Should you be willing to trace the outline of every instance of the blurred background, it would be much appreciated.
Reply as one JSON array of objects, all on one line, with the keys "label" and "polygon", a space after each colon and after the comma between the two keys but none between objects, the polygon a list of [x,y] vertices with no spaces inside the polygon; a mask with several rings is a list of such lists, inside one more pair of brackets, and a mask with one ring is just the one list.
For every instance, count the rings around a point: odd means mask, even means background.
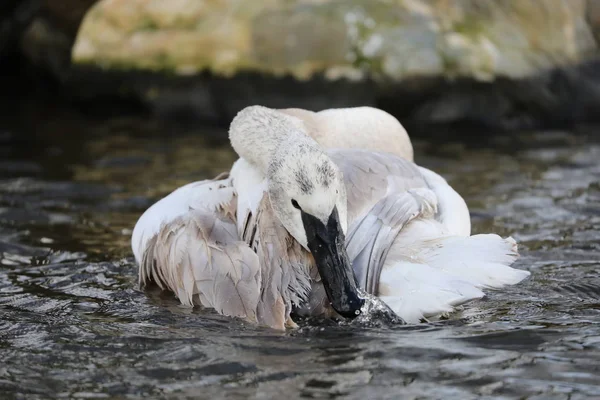
[{"label": "blurred background", "polygon": [[506,0],[487,2],[472,0],[402,0],[378,1],[284,0],[249,1],[150,0],[4,0],[0,10],[0,59],[7,84],[17,81],[17,92],[43,85],[76,104],[124,102],[163,117],[185,118],[225,125],[241,107],[257,103],[276,107],[298,106],[313,109],[358,105],[375,105],[396,115],[403,123],[417,126],[475,124],[488,130],[567,126],[578,123],[596,121],[599,102],[598,39],[600,35],[600,3],[596,0]]},{"label": "blurred background", "polygon": [[[178,398],[277,398],[283,393],[311,398],[432,398],[454,399],[489,398],[570,399],[599,398],[600,332],[600,178],[600,0],[55,0],[3,0],[0,4],[0,388],[1,398]],[[298,332],[278,334],[232,322],[205,311],[180,309],[171,295],[139,292],[130,243],[131,229],[145,209],[178,186],[226,172],[236,158],[227,141],[227,125],[240,108],[254,104],[312,109],[368,105],[388,110],[402,122],[414,142],[416,162],[443,175],[469,204],[474,233],[492,232],[517,239],[522,257],[515,267],[531,270],[533,276],[523,284],[494,294],[446,321],[409,328],[302,327]]]}]

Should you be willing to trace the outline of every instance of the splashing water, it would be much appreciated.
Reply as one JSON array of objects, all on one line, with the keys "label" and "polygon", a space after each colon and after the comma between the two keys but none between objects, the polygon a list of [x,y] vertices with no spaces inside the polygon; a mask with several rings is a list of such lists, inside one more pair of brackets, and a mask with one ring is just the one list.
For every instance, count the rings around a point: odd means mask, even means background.
[{"label": "splashing water", "polygon": [[388,305],[379,298],[361,289],[359,289],[360,296],[366,301],[363,306],[357,313],[357,317],[352,320],[351,324],[363,326],[381,326],[402,325],[406,324]]}]

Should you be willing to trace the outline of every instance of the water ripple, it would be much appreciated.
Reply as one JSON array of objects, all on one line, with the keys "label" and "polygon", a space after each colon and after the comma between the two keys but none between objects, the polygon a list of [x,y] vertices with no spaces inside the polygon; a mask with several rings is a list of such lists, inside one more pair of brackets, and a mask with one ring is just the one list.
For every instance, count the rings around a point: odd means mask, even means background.
[{"label": "water ripple", "polygon": [[497,398],[576,399],[600,397],[600,164],[600,146],[566,134],[556,135],[545,145],[540,134],[519,150],[490,147],[471,149],[460,146],[442,148],[417,142],[419,162],[443,173],[470,204],[475,232],[493,231],[520,240],[522,257],[517,266],[532,271],[532,277],[521,285],[491,294],[442,320],[420,325],[396,325],[381,320],[356,323],[305,320],[295,331],[275,332],[217,315],[212,311],[183,308],[168,292],[139,292],[128,239],[136,219],[151,202],[179,185],[224,171],[236,157],[226,146],[209,146],[195,133],[166,138],[132,128],[150,129],[148,121],[109,121],[93,128],[102,134],[75,143],[59,142],[66,166],[35,156],[0,162],[0,390],[6,398],[204,398],[257,399],[287,397],[362,399],[430,398],[459,399]]}]

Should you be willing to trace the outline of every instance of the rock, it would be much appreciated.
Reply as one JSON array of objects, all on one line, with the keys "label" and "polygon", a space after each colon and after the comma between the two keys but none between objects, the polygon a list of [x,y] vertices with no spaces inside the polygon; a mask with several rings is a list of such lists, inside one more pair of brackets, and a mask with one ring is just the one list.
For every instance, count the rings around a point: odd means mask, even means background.
[{"label": "rock", "polygon": [[580,62],[597,49],[590,18],[594,19],[594,2],[582,0],[512,0],[483,2],[478,0],[330,0],[271,0],[267,2],[250,2],[242,0],[203,2],[188,0],[101,0],[86,16],[73,50],[73,59],[76,63],[97,65],[101,67],[166,71],[184,75],[207,71],[224,76],[251,71],[277,76],[290,75],[302,81],[320,74],[332,80],[339,78],[354,80],[374,79],[397,82],[418,77],[471,78],[480,81],[490,81],[499,77],[520,78],[531,76],[546,69]]},{"label": "rock", "polygon": [[600,37],[600,0],[274,0],[256,1],[234,0],[6,0],[0,4],[0,64],[16,55],[36,67],[34,77],[41,71],[56,79],[63,93],[88,109],[148,109],[168,118],[202,120],[226,125],[239,109],[254,103],[274,107],[300,107],[315,110],[332,107],[371,105],[390,111],[409,126],[431,125],[435,127],[467,123],[490,129],[517,129],[600,120],[600,82],[598,44]]},{"label": "rock", "polygon": [[538,126],[553,126],[600,119],[594,111],[600,106],[600,77],[596,70],[599,65],[596,40],[600,31],[600,0],[508,0],[496,1],[464,0],[270,0],[263,2],[236,0],[203,2],[191,0],[101,0],[86,14],[72,52],[75,68],[70,80],[71,91],[89,99],[114,95],[138,100],[155,113],[179,119],[186,117],[225,124],[243,107],[256,103],[274,107],[300,107],[314,110],[361,105],[377,106],[393,113],[409,126],[444,126],[467,123],[487,129],[520,129]]}]

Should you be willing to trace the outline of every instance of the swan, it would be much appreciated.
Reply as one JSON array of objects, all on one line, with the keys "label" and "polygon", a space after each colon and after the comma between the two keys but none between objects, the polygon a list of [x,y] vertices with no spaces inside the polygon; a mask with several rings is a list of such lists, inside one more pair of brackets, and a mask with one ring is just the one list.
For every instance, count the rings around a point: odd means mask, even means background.
[{"label": "swan", "polygon": [[232,146],[239,156],[229,173],[214,179],[187,184],[158,201],[142,214],[132,232],[132,249],[139,268],[139,284],[143,287],[151,283],[173,292],[183,305],[213,308],[219,313],[277,329],[296,326],[291,315],[356,317],[364,305],[365,291],[377,296],[405,321],[411,323],[452,311],[456,306],[484,296],[483,289],[516,284],[529,276],[529,272],[510,267],[519,255],[514,239],[491,234],[471,235],[470,217],[466,203],[441,176],[414,163],[412,146],[405,130],[395,118],[381,110],[367,107],[325,110],[317,113],[299,109],[272,109],[260,106],[251,106],[239,111],[230,125],[229,136]]}]

